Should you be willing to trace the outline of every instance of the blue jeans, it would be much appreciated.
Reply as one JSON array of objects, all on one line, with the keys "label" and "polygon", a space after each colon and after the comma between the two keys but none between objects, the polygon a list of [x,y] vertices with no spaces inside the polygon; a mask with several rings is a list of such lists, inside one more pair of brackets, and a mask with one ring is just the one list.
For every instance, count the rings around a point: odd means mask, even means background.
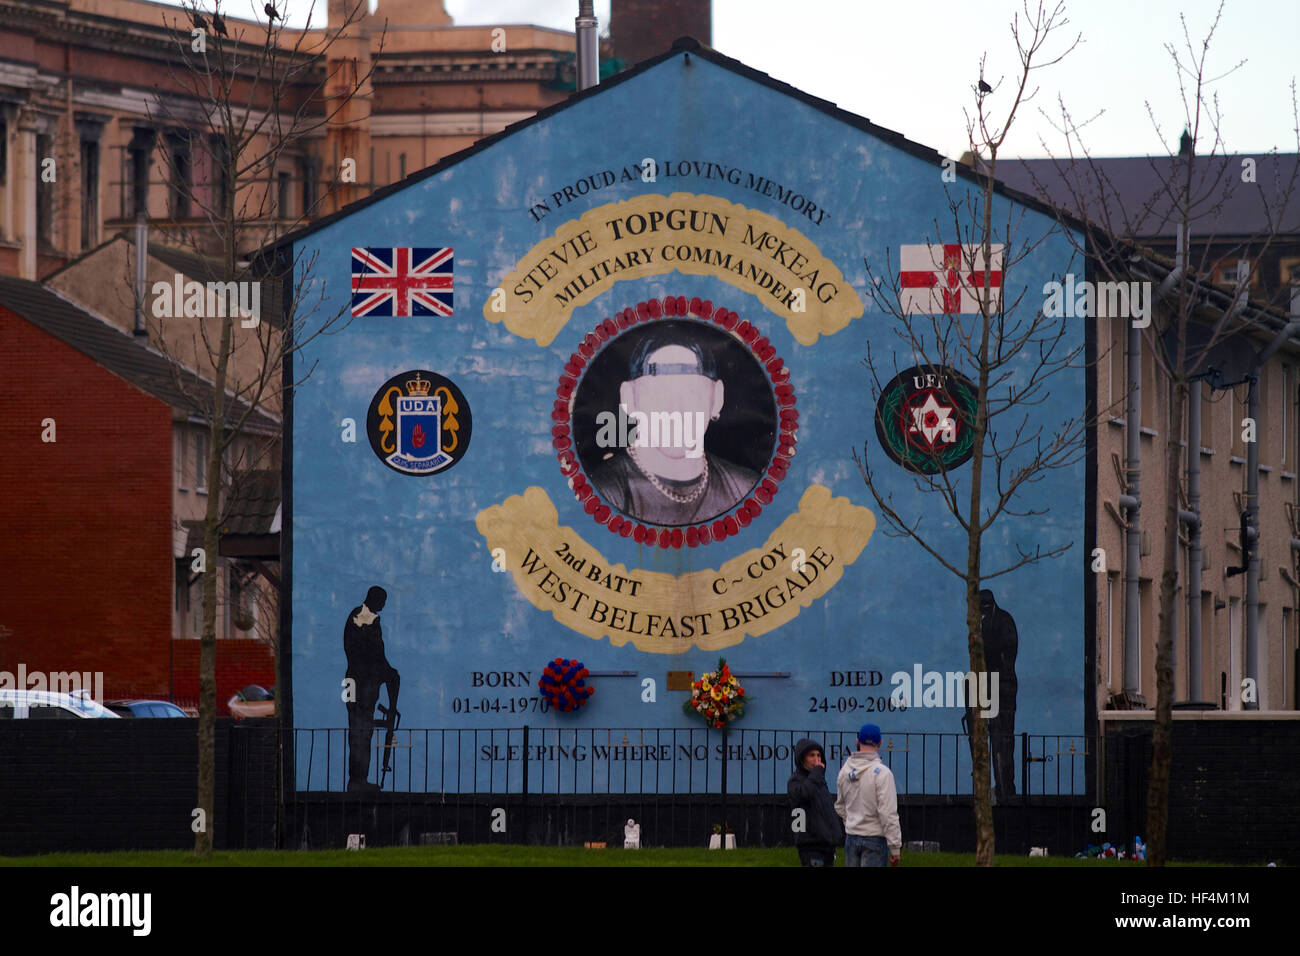
[{"label": "blue jeans", "polygon": [[887,867],[889,855],[887,840],[882,836],[858,836],[850,834],[846,836],[845,850],[846,858],[845,867]]}]

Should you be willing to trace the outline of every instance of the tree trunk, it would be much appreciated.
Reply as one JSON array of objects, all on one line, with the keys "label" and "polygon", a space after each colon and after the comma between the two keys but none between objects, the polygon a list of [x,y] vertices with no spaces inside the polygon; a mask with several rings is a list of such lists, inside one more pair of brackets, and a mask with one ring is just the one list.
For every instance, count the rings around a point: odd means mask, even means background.
[{"label": "tree trunk", "polygon": [[[202,824],[195,832],[195,854],[204,858],[212,854],[215,796],[216,636],[216,617],[219,558],[219,529],[221,513],[222,465],[225,436],[225,390],[232,335],[232,317],[226,316],[222,321],[220,346],[213,384],[213,406],[209,424],[208,495],[204,529],[204,548],[206,565],[203,588],[204,601],[203,630],[201,639],[197,795]],[[228,273],[233,275],[233,264]]]},{"label": "tree trunk", "polygon": [[[980,600],[982,529],[983,512],[982,487],[984,444],[987,428],[987,400],[989,380],[989,346],[991,327],[990,298],[986,281],[981,295],[980,312],[981,331],[971,471],[971,485],[968,516],[968,546],[966,582],[966,615],[971,672],[977,677],[986,669],[985,652],[982,637]],[[972,793],[976,830],[976,862],[978,866],[993,866],[995,838],[990,800],[990,767],[987,724],[976,705],[971,710]],[[982,253],[986,264],[990,261],[991,239],[992,194],[991,179],[985,184],[982,226]],[[990,158],[995,165],[997,155],[995,147]]]},{"label": "tree trunk", "polygon": [[[1177,596],[1178,574],[1180,465],[1182,454],[1180,443],[1183,426],[1183,407],[1188,391],[1187,384],[1182,376],[1174,375],[1171,381],[1165,468],[1165,521],[1162,552],[1163,571],[1161,576],[1157,646],[1155,663],[1156,699],[1152,757],[1147,804],[1147,866],[1164,866],[1167,824],[1170,768],[1172,755],[1172,732],[1174,617]],[[1188,455],[1199,453],[1189,447]]]},{"label": "tree trunk", "polygon": [[[976,865],[981,866],[992,866],[995,847],[995,837],[990,799],[990,768],[988,726],[977,703],[971,710],[972,790],[976,830]],[[977,577],[967,577],[967,611],[968,639],[971,671],[977,675],[985,670],[985,659],[979,602],[979,581]]]}]

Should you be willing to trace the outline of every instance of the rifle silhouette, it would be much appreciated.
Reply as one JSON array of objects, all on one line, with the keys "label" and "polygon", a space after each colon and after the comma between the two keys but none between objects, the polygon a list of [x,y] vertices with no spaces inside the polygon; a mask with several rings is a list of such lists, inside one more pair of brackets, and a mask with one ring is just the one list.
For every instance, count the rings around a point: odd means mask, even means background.
[{"label": "rifle silhouette", "polygon": [[399,727],[401,715],[396,706],[396,700],[397,694],[394,688],[394,681],[387,681],[389,700],[387,708],[381,703],[376,704],[377,709],[384,718],[375,722],[375,726],[386,728],[383,749],[383,760],[381,769],[380,790],[385,785],[387,773],[393,772],[392,761],[392,755],[395,748],[395,735]]}]

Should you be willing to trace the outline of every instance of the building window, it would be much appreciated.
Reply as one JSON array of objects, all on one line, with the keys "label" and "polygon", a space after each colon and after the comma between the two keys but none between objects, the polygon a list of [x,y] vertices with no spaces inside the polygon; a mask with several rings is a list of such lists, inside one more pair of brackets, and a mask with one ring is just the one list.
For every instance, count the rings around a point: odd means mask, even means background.
[{"label": "building window", "polygon": [[84,251],[97,244],[99,232],[99,143],[91,140],[82,140],[81,145],[81,193],[82,197],[81,220],[81,246]]},{"label": "building window", "polygon": [[[1158,399],[1156,392],[1156,383],[1162,379],[1157,375],[1156,360],[1149,344],[1144,342],[1141,357],[1141,427],[1156,429],[1157,414],[1162,404]],[[1128,422],[1130,428],[1134,423]]]},{"label": "building window", "polygon": [[208,448],[208,436],[206,432],[198,429],[195,433],[195,489],[200,493],[207,493]]},{"label": "building window", "polygon": [[1123,366],[1122,356],[1117,360],[1115,347],[1117,336],[1115,328],[1118,323],[1109,320],[1106,324],[1110,331],[1107,339],[1107,350],[1105,359],[1107,372],[1107,381],[1104,399],[1106,413],[1113,417],[1122,417],[1122,408],[1113,407],[1123,393],[1122,383],[1116,378],[1117,370]]},{"label": "building window", "polygon": [[188,133],[177,133],[168,137],[168,149],[171,167],[169,205],[170,216],[174,219],[189,219],[192,182],[192,159]]},{"label": "building window", "polygon": [[1267,636],[1269,632],[1267,625],[1267,604],[1260,602],[1258,606],[1257,640],[1260,645],[1260,652],[1258,656],[1258,672],[1252,676],[1256,683],[1254,709],[1261,710],[1269,709],[1268,704],[1272,697],[1267,693],[1268,687],[1267,673],[1268,669]]},{"label": "building window", "polygon": [[309,157],[302,160],[301,164],[302,180],[302,215],[305,219],[311,215],[315,207],[317,188],[315,162]]},{"label": "building window", "polygon": [[1203,447],[1213,449],[1214,423],[1215,392],[1207,382],[1202,381],[1200,386],[1201,406],[1201,443]]},{"label": "building window", "polygon": [[286,171],[277,172],[277,207],[276,212],[277,218],[286,219],[291,217],[290,205],[291,185],[291,174]]},{"label": "building window", "polygon": [[1229,597],[1229,666],[1227,690],[1227,710],[1238,711],[1242,709],[1242,702],[1240,696],[1243,671],[1243,651],[1241,602],[1239,597]]},{"label": "building window", "polygon": [[188,582],[190,558],[186,557],[176,558],[174,565],[175,572],[174,577],[175,608],[176,620],[179,624],[180,636],[184,636],[185,624],[188,612]]},{"label": "building window", "polygon": [[1255,438],[1258,443],[1257,452],[1259,464],[1268,465],[1273,463],[1272,454],[1273,447],[1269,426],[1273,424],[1270,418],[1270,412],[1273,406],[1270,392],[1273,379],[1272,371],[1269,365],[1263,365],[1258,369],[1255,387],[1257,389],[1256,398],[1261,421],[1255,423]]},{"label": "building window", "polygon": [[203,630],[203,580],[201,575],[189,588],[190,618],[191,633],[193,637],[201,637]]},{"label": "building window", "polygon": [[187,443],[184,429],[178,427],[174,433],[176,485],[179,490],[184,491],[188,490],[186,482],[187,477],[186,458]]},{"label": "building window", "polygon": [[1106,652],[1107,664],[1107,677],[1106,681],[1108,689],[1113,690],[1113,665],[1114,661],[1113,648],[1115,608],[1115,595],[1116,575],[1110,572],[1106,579],[1106,624],[1107,648]]},{"label": "building window", "polygon": [[1240,259],[1225,264],[1219,268],[1220,284],[1231,285],[1236,285],[1240,279],[1250,285],[1254,285],[1254,278],[1252,274],[1253,261],[1246,259]]},{"label": "building window", "polygon": [[1240,424],[1238,420],[1238,412],[1243,404],[1238,401],[1236,389],[1232,388],[1227,390],[1229,441],[1228,445],[1231,455],[1236,456],[1240,454]]},{"label": "building window", "polygon": [[127,149],[127,178],[130,189],[130,204],[126,205],[124,193],[124,216],[135,217],[141,214],[148,216],[148,202],[154,134],[153,130],[145,128],[137,128]]},{"label": "building window", "polygon": [[219,483],[222,488],[228,488],[233,482],[235,459],[232,440],[227,443],[222,453],[222,470],[221,479]]},{"label": "building window", "polygon": [[229,157],[225,137],[215,136],[209,140],[209,157],[213,189],[212,194],[214,207],[211,211],[216,218],[224,218],[229,192],[226,167]]},{"label": "building window", "polygon": [[44,161],[48,158],[53,158],[53,136],[38,133],[36,140],[38,175],[36,185],[36,216],[37,240],[39,245],[46,248],[53,247],[55,183],[46,181]]}]

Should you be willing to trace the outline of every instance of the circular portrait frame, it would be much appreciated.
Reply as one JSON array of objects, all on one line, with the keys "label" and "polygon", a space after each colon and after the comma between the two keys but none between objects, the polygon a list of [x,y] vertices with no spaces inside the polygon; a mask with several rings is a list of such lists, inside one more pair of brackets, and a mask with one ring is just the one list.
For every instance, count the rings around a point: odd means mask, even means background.
[{"label": "circular portrait frame", "polygon": [[[551,415],[553,442],[562,474],[586,513],[612,533],[646,544],[669,549],[702,546],[735,535],[755,520],[777,494],[795,452],[798,417],[795,394],[785,363],[761,330],[735,312],[696,297],[672,296],[640,302],[600,321],[582,340],[564,365]],[[738,370],[744,404],[733,401],[731,415],[744,414],[751,429],[767,430],[770,449],[735,441],[712,442],[706,451],[700,434],[699,447],[733,490],[753,478],[753,484],[727,507],[710,516],[687,521],[655,520],[624,502],[611,501],[599,491],[590,471],[599,472],[590,434],[585,433],[583,406],[608,406],[614,385],[608,375],[588,380],[588,373],[628,366],[628,357],[645,327],[661,322],[676,323],[704,342],[710,357],[729,369],[734,391]],[[737,461],[722,460],[712,449],[721,444]],[[754,367],[736,359],[738,348]],[[726,404],[719,395],[718,404],[725,415]],[[696,349],[697,362],[709,361]]]}]

